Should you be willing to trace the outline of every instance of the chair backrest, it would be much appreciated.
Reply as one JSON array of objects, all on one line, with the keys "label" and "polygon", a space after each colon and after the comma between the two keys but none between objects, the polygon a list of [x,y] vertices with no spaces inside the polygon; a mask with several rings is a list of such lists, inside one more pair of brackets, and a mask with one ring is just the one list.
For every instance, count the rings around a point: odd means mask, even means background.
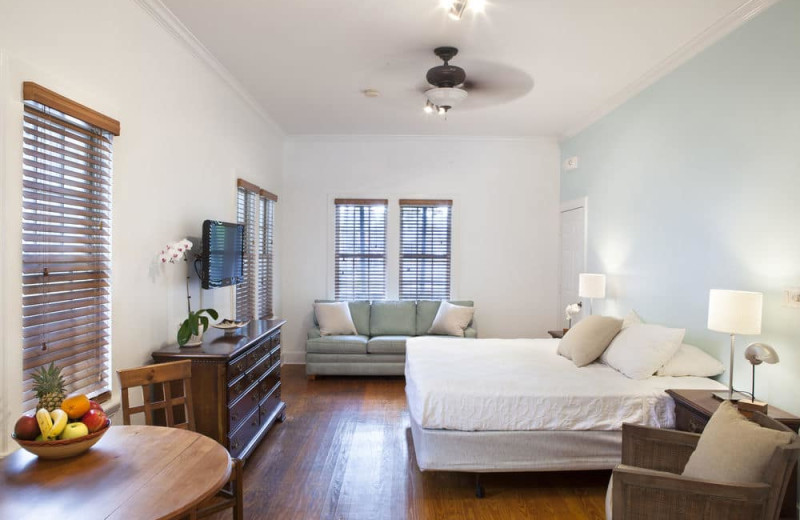
[{"label": "chair backrest", "polygon": [[[153,424],[153,412],[157,410],[164,410],[166,426],[191,430],[195,430],[191,389],[191,361],[185,360],[174,362],[156,364],[130,369],[117,371],[121,386],[122,394],[122,401],[123,423],[129,426],[131,415],[141,413],[145,415],[145,422],[148,426]],[[130,402],[129,389],[139,386],[142,390],[143,405],[131,407]],[[182,406],[185,422],[176,423],[175,406]]]},{"label": "chair backrest", "polygon": [[800,454],[800,439],[795,432],[783,424],[759,412],[754,412],[750,420],[770,429],[795,433],[795,437],[789,444],[777,447],[771,458],[764,475],[765,483],[770,484],[770,492],[767,509],[771,518],[778,519],[784,495],[792,475],[796,470],[796,463]]}]

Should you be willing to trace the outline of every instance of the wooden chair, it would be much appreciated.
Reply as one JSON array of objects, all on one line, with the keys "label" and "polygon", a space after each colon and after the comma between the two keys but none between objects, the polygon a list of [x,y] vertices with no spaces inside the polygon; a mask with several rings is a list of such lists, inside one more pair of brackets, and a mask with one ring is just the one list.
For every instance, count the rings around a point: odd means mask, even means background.
[{"label": "wooden chair", "polygon": [[[191,360],[180,361],[150,365],[137,368],[117,371],[122,391],[122,401],[123,423],[129,426],[131,415],[143,413],[146,425],[153,425],[154,411],[163,410],[167,426],[195,431],[195,423],[193,411],[191,385]],[[243,520],[243,465],[241,460],[234,458],[231,478],[227,485],[215,496],[190,513],[190,518],[202,518],[232,507],[233,519]],[[143,405],[131,407],[129,389],[141,386]],[[182,390],[173,396],[173,391],[181,386]],[[176,422],[176,419],[184,419],[184,422]]]},{"label": "wooden chair", "polygon": [[[734,520],[777,519],[786,489],[800,452],[800,441],[797,437],[788,445],[778,447],[773,454],[765,473],[764,482],[746,484],[721,482],[685,477],[681,474],[700,437],[696,434],[623,424],[622,464],[617,466],[612,472],[612,504],[613,520],[648,518],[653,520],[680,519],[719,519]],[[765,427],[782,431],[792,431],[784,425],[760,413],[754,413],[751,420]]]}]

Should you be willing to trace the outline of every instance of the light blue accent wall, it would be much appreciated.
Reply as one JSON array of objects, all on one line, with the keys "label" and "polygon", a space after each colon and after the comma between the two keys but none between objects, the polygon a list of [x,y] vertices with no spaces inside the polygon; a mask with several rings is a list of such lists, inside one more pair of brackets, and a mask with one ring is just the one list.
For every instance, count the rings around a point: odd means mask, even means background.
[{"label": "light blue accent wall", "polygon": [[757,366],[756,397],[800,415],[800,310],[783,307],[783,288],[800,286],[800,0],[783,0],[718,42],[561,146],[563,158],[579,155],[579,169],[561,173],[561,199],[565,201],[588,196],[588,270],[608,274],[608,299],[594,302],[597,310],[621,316],[633,307],[647,322],[687,328],[686,341],[698,345],[728,364],[728,337],[706,329],[709,288],[759,291],[765,293],[762,336],[738,338],[735,361],[734,386],[750,390],[750,366],[742,354],[747,343],[758,340],[774,345],[781,358],[780,364]]}]

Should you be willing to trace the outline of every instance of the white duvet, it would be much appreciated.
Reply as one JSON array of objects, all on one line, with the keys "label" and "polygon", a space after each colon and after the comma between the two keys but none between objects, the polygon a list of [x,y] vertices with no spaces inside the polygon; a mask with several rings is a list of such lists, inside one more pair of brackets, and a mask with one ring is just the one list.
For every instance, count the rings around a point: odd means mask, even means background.
[{"label": "white duvet", "polygon": [[663,428],[674,427],[674,401],[663,391],[668,388],[717,390],[727,388],[712,379],[700,377],[652,377],[642,380],[634,380],[599,362],[580,368],[567,359],[556,354],[558,340],[544,339],[465,339],[426,337],[408,338],[405,370],[407,399],[411,415],[423,428],[472,431],[565,430],[620,430],[624,422]]}]

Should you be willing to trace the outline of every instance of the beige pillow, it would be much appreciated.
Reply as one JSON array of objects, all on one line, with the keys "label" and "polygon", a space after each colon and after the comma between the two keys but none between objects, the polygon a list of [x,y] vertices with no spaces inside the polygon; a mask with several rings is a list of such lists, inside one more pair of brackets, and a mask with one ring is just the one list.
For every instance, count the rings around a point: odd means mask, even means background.
[{"label": "beige pillow", "polygon": [[446,301],[442,301],[440,305],[431,327],[427,332],[429,334],[446,335],[464,337],[464,331],[472,320],[476,308],[472,307],[453,305]]},{"label": "beige pillow", "polygon": [[623,319],[622,328],[626,328],[632,325],[638,324],[642,324],[644,323],[640,316],[632,309]]},{"label": "beige pillow", "polygon": [[351,315],[348,302],[334,302],[332,303],[315,303],[314,306],[317,322],[318,322],[321,336],[336,335],[356,335],[358,334]]},{"label": "beige pillow", "polygon": [[622,325],[622,320],[611,317],[592,315],[583,319],[566,333],[559,344],[558,353],[572,360],[576,366],[581,367],[589,364],[598,358],[605,350],[620,330]]},{"label": "beige pillow", "polygon": [[696,449],[690,457],[683,472],[684,476],[718,481],[744,483],[763,482],[764,473],[776,447],[789,444],[796,434],[765,428],[748,420],[728,401],[724,401],[710,419],[699,439]]}]

